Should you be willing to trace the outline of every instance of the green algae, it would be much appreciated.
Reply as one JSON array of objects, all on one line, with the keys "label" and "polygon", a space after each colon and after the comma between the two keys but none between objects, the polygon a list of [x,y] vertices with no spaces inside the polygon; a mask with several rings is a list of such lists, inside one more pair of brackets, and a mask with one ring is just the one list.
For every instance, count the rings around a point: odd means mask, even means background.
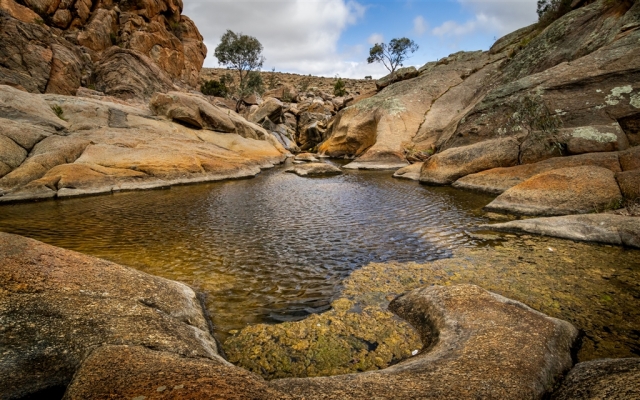
[{"label": "green algae", "polygon": [[638,326],[640,319],[640,253],[634,250],[540,237],[505,235],[484,235],[486,246],[461,249],[452,258],[426,263],[371,263],[354,273],[345,281],[341,297],[332,303],[333,309],[325,314],[315,315],[301,321],[276,325],[257,325],[248,327],[225,342],[224,346],[230,361],[268,378],[331,375],[381,369],[411,355],[412,351],[422,349],[417,332],[387,310],[389,301],[407,291],[427,285],[446,285],[472,283],[491,291],[524,303],[545,314],[571,322],[585,334],[577,356],[579,361],[613,357],[632,357],[640,355],[640,340]]}]

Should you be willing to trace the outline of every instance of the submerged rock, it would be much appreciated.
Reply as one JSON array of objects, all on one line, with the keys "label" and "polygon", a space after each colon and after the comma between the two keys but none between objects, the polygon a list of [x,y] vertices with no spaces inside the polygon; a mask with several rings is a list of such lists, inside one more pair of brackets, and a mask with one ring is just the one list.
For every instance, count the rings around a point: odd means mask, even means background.
[{"label": "submerged rock", "polygon": [[618,208],[622,201],[622,196],[613,172],[606,168],[591,166],[579,166],[581,167],[560,168],[538,174],[507,190],[484,208],[488,211],[527,215],[549,216],[586,213]]},{"label": "submerged rock", "polygon": [[318,162],[309,163],[297,164],[292,167],[285,170],[285,172],[289,172],[294,173],[300,176],[312,176],[335,175],[339,175],[343,173],[339,168],[329,164]]},{"label": "submerged rock", "polygon": [[483,226],[484,228],[501,231],[524,232],[575,240],[602,243],[640,248],[640,217],[631,217],[609,214],[591,214],[587,215],[571,215],[556,217],[527,219]]},{"label": "submerged rock", "polygon": [[563,374],[572,367],[571,350],[578,332],[571,324],[541,314],[520,303],[486,291],[474,285],[460,285],[449,287],[435,286],[417,289],[397,298],[390,304],[390,308],[413,324],[420,333],[424,346],[423,351],[416,356],[380,371],[331,377],[275,380],[270,383],[284,392],[299,398],[314,399],[415,398],[451,399],[470,398],[497,398],[508,399],[539,398],[552,388]]}]

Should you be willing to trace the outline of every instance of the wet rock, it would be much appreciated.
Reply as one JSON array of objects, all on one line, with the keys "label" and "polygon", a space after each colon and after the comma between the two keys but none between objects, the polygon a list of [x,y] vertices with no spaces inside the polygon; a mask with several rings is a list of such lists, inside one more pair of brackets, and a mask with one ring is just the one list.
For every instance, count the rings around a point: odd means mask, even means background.
[{"label": "wet rock", "polygon": [[344,166],[343,168],[348,169],[377,170],[396,170],[407,166],[408,162],[404,158],[399,156],[397,152],[379,151],[367,151],[366,153],[352,162]]},{"label": "wet rock", "polygon": [[435,286],[415,290],[399,297],[391,303],[390,308],[413,324],[421,334],[424,345],[423,351],[418,355],[386,369],[367,373],[317,378],[275,380],[271,382],[273,386],[296,397],[334,399],[356,399],[382,397],[413,398],[418,392],[421,398],[444,398],[448,399],[476,397],[509,399],[538,398],[553,387],[559,379],[572,365],[570,350],[577,336],[577,330],[569,323],[545,316],[520,303],[491,293],[472,285],[461,285],[449,287]]},{"label": "wet rock", "polygon": [[585,166],[556,169],[538,174],[507,190],[484,208],[488,211],[528,215],[550,216],[586,213],[605,209],[618,208],[622,200],[621,194],[613,172],[601,167]]},{"label": "wet rock", "polygon": [[299,153],[301,154],[297,154],[294,158],[294,160],[298,161],[313,162],[318,162],[318,160],[313,154],[309,153]]},{"label": "wet rock", "polygon": [[287,395],[270,387],[263,379],[242,369],[235,367],[220,359],[194,358],[184,357],[174,353],[152,350],[139,346],[101,346],[90,354],[83,362],[65,394],[65,400],[109,397],[128,398],[172,398],[253,400],[290,399]]},{"label": "wet rock", "polygon": [[284,171],[294,173],[300,176],[312,176],[335,175],[339,175],[343,172],[338,168],[332,165],[324,163],[314,162],[309,163],[298,164]]},{"label": "wet rock", "polygon": [[485,228],[499,231],[516,232],[524,232],[573,240],[602,243],[640,248],[640,218],[608,214],[591,214],[587,215],[572,215],[544,218],[536,218],[482,226]]},{"label": "wet rock", "polygon": [[186,356],[220,360],[216,345],[196,294],[184,284],[149,275],[139,271],[14,235],[0,233],[0,257],[3,261],[0,266],[0,312],[2,320],[3,338],[0,347],[2,353],[0,377],[3,383],[0,394],[4,398],[17,398],[48,388],[67,385],[84,358],[96,347],[108,344],[133,344]]},{"label": "wet rock", "polygon": [[398,170],[394,173],[393,177],[397,178],[408,179],[418,181],[420,177],[420,172],[422,168],[423,163],[417,163],[404,167]]},{"label": "wet rock", "polygon": [[572,369],[564,380],[560,388],[551,395],[551,400],[582,400],[609,399],[613,400],[634,399],[640,398],[640,358],[626,358],[624,359],[605,359],[579,363]]},{"label": "wet rock", "polygon": [[512,187],[540,173],[560,168],[583,166],[596,166],[606,168],[614,172],[620,172],[620,168],[619,153],[613,152],[609,153],[595,153],[572,156],[552,158],[532,164],[519,165],[511,167],[501,168],[496,168],[465,176],[454,182],[452,186],[457,188],[473,190],[496,194],[500,194]]},{"label": "wet rock", "polygon": [[437,185],[447,185],[464,176],[486,170],[499,167],[509,167],[517,164],[519,148],[519,142],[513,138],[505,138],[486,141],[467,146],[452,148],[431,156],[423,165],[421,170],[420,181],[422,183]]}]

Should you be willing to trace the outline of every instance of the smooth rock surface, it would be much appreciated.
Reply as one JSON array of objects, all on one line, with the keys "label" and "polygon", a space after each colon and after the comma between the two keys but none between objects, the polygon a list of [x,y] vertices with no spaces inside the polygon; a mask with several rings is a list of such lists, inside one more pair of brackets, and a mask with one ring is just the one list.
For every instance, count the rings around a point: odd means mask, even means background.
[{"label": "smooth rock surface", "polygon": [[420,178],[420,172],[422,168],[423,163],[415,163],[397,170],[392,177],[397,178],[406,179],[418,181]]},{"label": "smooth rock surface", "polygon": [[210,399],[257,400],[290,399],[288,395],[270,388],[263,379],[242,369],[221,361],[204,358],[188,358],[173,353],[156,351],[140,346],[102,346],[92,352],[82,364],[75,376],[65,395],[64,400],[77,400],[94,398],[149,399]]},{"label": "smooth rock surface", "polygon": [[485,398],[518,399],[542,397],[572,365],[570,351],[578,332],[571,324],[545,316],[522,304],[491,293],[472,285],[460,285],[451,287],[434,286],[415,290],[399,297],[391,303],[390,308],[413,324],[421,334],[425,349],[420,354],[384,370],[330,377],[274,380],[271,385],[297,398],[314,399],[413,398],[436,399]]},{"label": "smooth rock surface", "polygon": [[615,152],[608,153],[594,153],[563,157],[555,157],[532,164],[526,164],[503,168],[496,168],[465,176],[454,182],[452,186],[457,188],[473,190],[485,192],[493,194],[500,194],[512,187],[540,173],[560,168],[583,166],[596,166],[606,168],[616,173],[621,171],[619,159],[619,153]]},{"label": "smooth rock surface", "polygon": [[458,179],[467,175],[494,168],[503,167],[508,167],[516,165],[518,160],[519,144],[515,138],[505,138],[481,142],[476,144],[449,149],[431,156],[422,166],[420,178],[421,183],[436,185],[449,185]]},{"label": "smooth rock surface", "polygon": [[0,387],[0,398],[16,398],[48,388],[67,385],[81,362],[95,347],[107,344],[133,344],[191,357],[200,357],[222,361],[217,352],[217,347],[199,300],[193,290],[184,284],[153,276],[103,260],[55,247],[19,236],[0,232],[0,318],[3,322],[0,344],[0,379],[3,383]]},{"label": "smooth rock surface", "polygon": [[498,224],[484,225],[482,227],[493,230],[512,232],[523,232],[574,240],[626,246],[640,248],[640,217],[633,217],[610,214],[589,214],[587,215],[571,215],[555,217],[539,218],[512,221]]},{"label": "smooth rock surface", "polygon": [[335,175],[339,175],[343,173],[339,168],[329,164],[318,162],[313,162],[311,163],[297,164],[292,167],[285,170],[285,172],[289,172],[294,173],[300,176],[312,176]]},{"label": "smooth rock surface", "polygon": [[630,400],[640,399],[640,358],[625,358],[621,359],[603,359],[579,363],[572,369],[564,380],[560,388],[553,393],[551,400],[594,400],[598,399],[619,400]]},{"label": "smooth rock surface", "polygon": [[552,216],[558,215],[579,214],[618,208],[622,200],[622,196],[613,172],[606,168],[590,166],[581,166],[556,169],[538,174],[507,190],[485,207],[485,211],[527,215]]},{"label": "smooth rock surface", "polygon": [[316,162],[318,162],[318,160],[313,154],[309,153],[299,153],[301,154],[297,154],[294,158],[295,161]]}]

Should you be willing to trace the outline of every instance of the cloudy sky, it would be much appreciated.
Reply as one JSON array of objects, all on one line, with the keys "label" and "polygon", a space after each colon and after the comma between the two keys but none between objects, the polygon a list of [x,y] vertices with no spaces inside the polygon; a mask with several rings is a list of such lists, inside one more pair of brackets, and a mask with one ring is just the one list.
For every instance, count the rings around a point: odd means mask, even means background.
[{"label": "cloudy sky", "polygon": [[306,74],[360,78],[371,74],[374,78],[384,76],[387,72],[381,64],[367,64],[368,51],[372,44],[400,37],[412,38],[421,48],[404,64],[419,66],[458,51],[488,49],[495,40],[505,34],[536,21],[536,0],[184,0],[184,14],[195,20],[209,50],[204,66],[217,67],[218,63],[213,54],[221,36],[227,29],[254,36],[263,44],[266,61],[262,69]]}]

